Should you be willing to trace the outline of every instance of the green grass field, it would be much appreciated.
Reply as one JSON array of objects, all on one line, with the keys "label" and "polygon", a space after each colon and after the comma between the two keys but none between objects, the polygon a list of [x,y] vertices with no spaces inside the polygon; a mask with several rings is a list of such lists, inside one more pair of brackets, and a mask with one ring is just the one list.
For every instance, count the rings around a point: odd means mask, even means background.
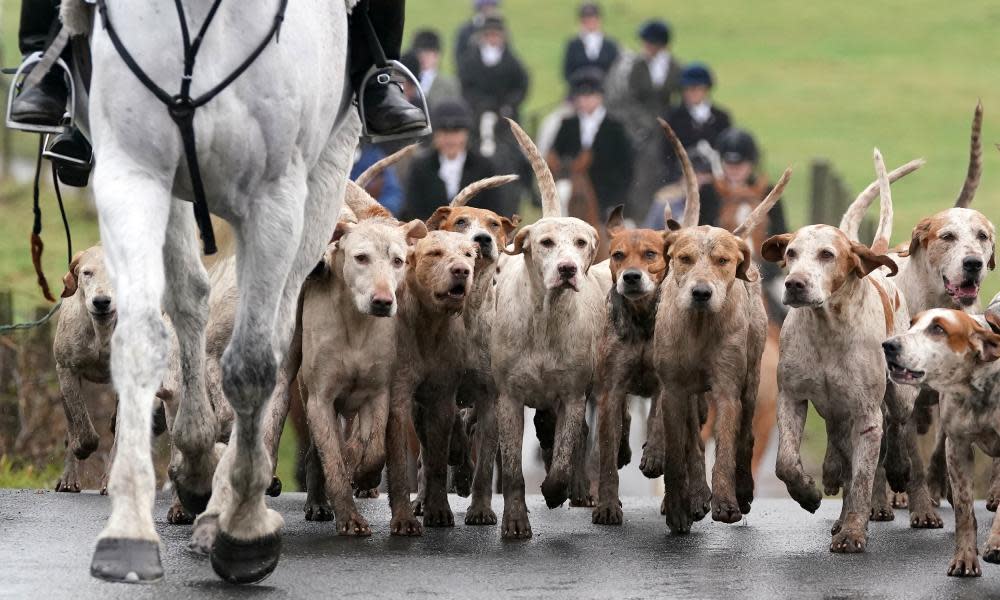
[{"label": "green grass field", "polygon": [[[996,77],[1000,46],[995,41],[1000,25],[1000,5],[966,0],[944,3],[927,0],[848,1],[803,3],[791,0],[668,2],[661,0],[608,0],[604,2],[606,29],[626,47],[636,49],[635,31],[642,20],[658,15],[671,21],[674,31],[673,52],[682,60],[702,60],[711,65],[717,78],[716,101],[730,110],[738,124],[753,130],[765,151],[765,170],[774,177],[788,164],[797,171],[785,197],[793,226],[805,225],[808,162],[821,156],[830,160],[843,175],[850,190],[858,190],[873,178],[872,147],[880,146],[890,167],[920,155],[928,160],[927,167],[895,186],[895,241],[905,240],[918,218],[951,205],[961,185],[967,162],[969,123],[977,98],[985,104],[983,181],[974,206],[1000,221],[1000,154],[992,146],[1000,134],[1000,77]],[[565,94],[559,73],[564,42],[575,33],[576,1],[503,0],[516,50],[532,72],[532,85],[525,114],[547,110]],[[27,242],[31,219],[29,194],[0,182],[0,282],[16,291],[22,312],[36,300]],[[444,34],[449,58],[455,28],[470,15],[470,0],[409,0],[408,31],[431,26]],[[55,287],[64,267],[63,243],[51,193],[46,194],[45,234],[49,244],[45,267]],[[69,201],[77,248],[95,242],[97,233],[84,195]],[[17,1],[0,0],[4,56],[9,65],[16,53]],[[1000,289],[1000,275],[990,276],[983,292],[988,298]],[[25,137],[16,146],[30,152],[33,141]]]}]

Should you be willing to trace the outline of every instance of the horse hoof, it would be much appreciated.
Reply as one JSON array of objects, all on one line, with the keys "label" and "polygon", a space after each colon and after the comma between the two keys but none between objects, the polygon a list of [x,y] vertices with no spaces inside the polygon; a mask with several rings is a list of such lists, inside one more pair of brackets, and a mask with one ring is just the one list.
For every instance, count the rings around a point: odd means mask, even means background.
[{"label": "horse hoof", "polygon": [[257,583],[269,576],[277,566],[281,549],[281,538],[278,532],[250,541],[237,540],[223,531],[219,531],[212,549],[211,558],[212,567],[218,576],[228,582],[238,584]]},{"label": "horse hoof", "polygon": [[204,494],[194,492],[180,485],[176,485],[176,491],[177,497],[186,511],[193,515],[199,515],[205,511],[211,495],[210,493]]},{"label": "horse hoof", "polygon": [[277,497],[281,494],[282,488],[282,483],[279,477],[274,476],[271,483],[265,492],[267,496],[273,497]]},{"label": "horse hoof", "polygon": [[159,553],[159,545],[156,541],[124,538],[104,538],[99,540],[92,560],[90,572],[93,577],[107,581],[129,583],[146,583],[161,580],[164,574]]}]

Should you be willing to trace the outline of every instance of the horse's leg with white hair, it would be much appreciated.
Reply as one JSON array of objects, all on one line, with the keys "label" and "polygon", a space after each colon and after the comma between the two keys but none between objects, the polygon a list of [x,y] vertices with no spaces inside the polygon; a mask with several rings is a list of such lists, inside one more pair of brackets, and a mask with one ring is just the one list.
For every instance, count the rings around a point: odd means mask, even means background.
[{"label": "horse's leg with white hair", "polygon": [[218,425],[205,388],[205,332],[208,314],[209,279],[200,259],[191,204],[176,200],[171,205],[170,217],[164,249],[164,262],[167,280],[163,305],[175,329],[179,345],[181,372],[181,400],[174,423],[172,439],[176,450],[169,471],[179,499],[189,514],[203,513],[211,492],[211,484],[216,462],[213,450],[218,431]]},{"label": "horse's leg with white hair", "polygon": [[151,455],[152,403],[165,373],[169,343],[167,330],[161,315],[161,300],[165,286],[163,250],[171,203],[170,182],[152,177],[150,170],[135,164],[126,153],[107,146],[103,150],[94,177],[94,187],[106,262],[117,295],[118,321],[112,340],[111,369],[115,388],[120,398],[116,435],[118,451],[110,472],[108,488],[112,501],[112,513],[98,540],[91,567],[92,576],[113,581],[155,581],[163,576],[152,512],[155,490],[155,477]]}]

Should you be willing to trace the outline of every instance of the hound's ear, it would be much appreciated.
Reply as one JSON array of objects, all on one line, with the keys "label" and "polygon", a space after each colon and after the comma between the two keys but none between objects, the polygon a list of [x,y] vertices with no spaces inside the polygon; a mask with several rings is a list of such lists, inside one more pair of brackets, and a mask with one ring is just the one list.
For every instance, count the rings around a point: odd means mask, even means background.
[{"label": "hound's ear", "polygon": [[331,239],[331,243],[338,242],[352,230],[357,224],[346,221],[339,221],[336,226],[333,235]]},{"label": "hound's ear", "polygon": [[761,247],[761,257],[769,262],[780,263],[784,260],[785,252],[794,235],[792,232],[773,236],[764,241]]},{"label": "hound's ear", "polygon": [[68,272],[64,276],[62,280],[65,288],[61,294],[61,298],[67,298],[73,296],[76,292],[78,288],[79,267],[79,263],[86,251],[78,251],[73,257],[68,268]]},{"label": "hound's ear", "polygon": [[505,247],[503,251],[509,255],[515,255],[520,254],[526,251],[530,251],[529,235],[530,235],[531,226],[525,226],[520,229],[514,238],[513,247],[509,252]]},{"label": "hound's ear", "polygon": [[990,311],[988,309],[984,316],[991,330],[995,333],[1000,334],[1000,315]]},{"label": "hound's ear", "polygon": [[588,252],[586,259],[585,273],[589,273],[589,269],[592,265],[596,256],[598,247],[600,246],[600,236],[596,228],[590,227],[590,231],[591,235],[587,250]]},{"label": "hound's ear", "polygon": [[670,231],[676,231],[681,229],[682,225],[677,221],[673,219],[668,219],[665,224],[666,229]]},{"label": "hound's ear", "polygon": [[440,229],[452,211],[452,208],[448,206],[443,206],[438,208],[437,208],[430,218],[426,221],[426,226],[428,230],[436,230]]},{"label": "hound's ear", "polygon": [[988,270],[992,271],[996,268],[995,251],[995,243],[991,249],[990,257],[988,263]]},{"label": "hound's ear", "polygon": [[977,353],[977,357],[984,362],[993,362],[1000,358],[1000,335],[988,329],[977,326],[971,334],[970,343],[972,347]]},{"label": "hound's ear", "polygon": [[613,236],[617,235],[624,230],[624,219],[623,217],[624,205],[620,204],[615,206],[608,218],[606,225],[606,230],[609,236]]},{"label": "hound's ear", "polygon": [[852,242],[852,250],[855,262],[855,271],[861,279],[880,267],[886,267],[890,270],[889,277],[894,276],[898,273],[898,268],[896,264],[892,259],[885,255],[877,254],[867,247],[862,244],[856,242]]},{"label": "hound's ear", "polygon": [[909,256],[913,256],[920,246],[926,244],[928,238],[930,233],[930,229],[932,224],[930,218],[925,218],[919,222],[912,230],[911,239],[909,246],[908,253]]},{"label": "hound's ear", "polygon": [[754,267],[752,259],[752,251],[747,241],[743,239],[739,239],[739,244],[742,255],[742,261],[737,265],[736,278],[749,282],[757,282],[760,278],[759,271]]},{"label": "hound's ear", "polygon": [[419,219],[398,225],[403,231],[408,245],[413,246],[417,240],[424,238],[428,235],[428,227]]},{"label": "hound's ear", "polygon": [[516,228],[520,221],[520,217],[516,214],[510,219],[504,217],[500,217],[502,234],[503,234],[504,244]]}]

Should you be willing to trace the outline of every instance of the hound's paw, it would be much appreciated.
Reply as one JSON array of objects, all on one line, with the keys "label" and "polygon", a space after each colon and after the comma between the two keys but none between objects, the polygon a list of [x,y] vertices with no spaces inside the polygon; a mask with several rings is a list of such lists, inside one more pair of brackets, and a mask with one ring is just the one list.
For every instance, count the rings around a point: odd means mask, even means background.
[{"label": "hound's paw", "polygon": [[511,509],[505,508],[503,516],[503,524],[501,532],[502,538],[507,539],[527,539],[532,537],[532,532],[527,513],[526,507],[522,507]]},{"label": "hound's paw", "polygon": [[412,514],[393,516],[390,522],[390,533],[394,536],[421,536],[423,532],[423,527],[418,519]]},{"label": "hound's paw", "polygon": [[998,507],[1000,504],[1000,489],[991,489],[987,497],[986,503],[986,507],[988,511],[992,512],[996,512]]},{"label": "hound's paw", "polygon": [[911,463],[909,457],[892,461],[887,460],[885,464],[886,478],[891,491],[902,492],[906,490],[911,478]]},{"label": "hound's paw", "polygon": [[811,513],[815,513],[818,509],[821,503],[822,495],[818,488],[813,483],[812,478],[807,478],[805,482],[800,486],[790,486],[788,491],[793,499],[804,509]]},{"label": "hound's paw", "polygon": [[547,507],[551,509],[561,506],[568,498],[568,487],[565,483],[557,481],[550,476],[547,476],[541,485],[541,491],[546,502]]},{"label": "hound's paw", "polygon": [[632,453],[627,439],[623,439],[619,445],[617,460],[617,467],[619,470],[630,463],[632,459]]},{"label": "hound's paw", "polygon": [[179,501],[175,501],[168,511],[167,516],[167,523],[175,525],[184,525],[193,524],[195,516],[184,509],[183,505]]},{"label": "hound's paw", "polygon": [[665,498],[665,522],[673,534],[686,534],[690,532],[693,523],[693,519],[690,513],[690,498],[686,497],[681,498],[676,494],[671,494]]},{"label": "hound's paw", "polygon": [[982,573],[975,548],[969,548],[961,550],[957,550],[947,570],[947,575],[957,577],[979,577]]},{"label": "hound's paw", "polygon": [[872,521],[885,522],[894,520],[895,516],[894,512],[891,506],[887,504],[882,504],[880,505],[873,505],[870,511],[870,520]]},{"label": "hound's paw", "polygon": [[497,522],[497,517],[495,513],[489,505],[484,506],[473,503],[466,512],[464,521],[466,525],[495,525]]},{"label": "hound's paw", "polygon": [[218,516],[202,514],[196,521],[193,529],[191,538],[188,544],[189,551],[202,555],[209,555],[211,551],[218,533]]},{"label": "hound's paw", "polygon": [[841,528],[834,536],[830,548],[830,552],[841,553],[860,553],[865,551],[867,542],[866,534],[863,529],[845,528]]},{"label": "hound's paw", "polygon": [[426,527],[453,527],[455,523],[453,514],[446,501],[442,503],[437,503],[427,502],[424,507],[423,524]]},{"label": "hound's paw", "polygon": [[64,474],[57,483],[55,487],[55,491],[58,492],[78,493],[81,491],[81,487],[78,476],[75,474],[66,475]]},{"label": "hound's paw", "polygon": [[711,501],[712,511],[712,516],[713,520],[729,524],[736,523],[742,520],[743,516],[736,502],[731,499],[725,499],[718,497],[713,497]]},{"label": "hound's paw", "polygon": [[72,439],[69,444],[69,448],[77,459],[84,460],[88,458],[99,447],[99,437],[95,431],[91,432],[78,439]]},{"label": "hound's paw", "polygon": [[[711,510],[712,492],[706,485],[702,485],[700,490],[696,489],[690,496],[690,508],[691,516],[694,521],[701,521]],[[661,514],[665,514],[665,503],[661,503]],[[749,510],[742,512],[748,512]]]},{"label": "hound's paw", "polygon": [[418,496],[416,499],[411,502],[411,508],[415,516],[422,516],[424,508],[424,502],[422,498]]},{"label": "hound's paw", "polygon": [[831,535],[836,535],[842,528],[842,522],[839,518],[833,522],[834,523],[831,528]]},{"label": "hound's paw", "polygon": [[454,492],[459,496],[464,498],[470,496],[474,469],[472,462],[467,462],[464,464],[456,466],[451,469],[451,482],[454,488]]},{"label": "hound's paw", "polygon": [[367,537],[371,535],[371,530],[368,523],[361,515],[356,512],[352,512],[345,515],[343,519],[337,518],[337,533],[341,536],[346,536]]},{"label": "hound's paw", "polygon": [[925,510],[912,510],[910,516],[910,528],[920,528],[931,529],[943,527],[943,521],[937,513],[930,507]]},{"label": "hound's paw", "polygon": [[941,504],[941,499],[950,496],[950,488],[943,473],[935,473],[932,468],[928,473],[927,478],[927,488],[932,504],[938,508]]},{"label": "hound's paw", "polygon": [[984,548],[983,555],[983,560],[989,563],[996,564],[1000,564],[1000,538],[992,536]]},{"label": "hound's paw", "polygon": [[331,506],[325,502],[320,502],[308,501],[304,507],[304,516],[307,521],[321,522],[324,521],[330,521],[334,519],[334,513]]},{"label": "hound's paw", "polygon": [[643,449],[643,453],[640,462],[640,471],[648,478],[652,479],[657,478],[663,475],[665,454],[662,448],[654,447],[646,445]]},{"label": "hound's paw", "polygon": [[282,488],[282,483],[279,477],[273,476],[271,482],[268,487],[265,491],[265,494],[270,497],[277,497],[281,494]]},{"label": "hound's paw", "polygon": [[623,513],[620,501],[616,498],[610,502],[602,502],[593,509],[592,516],[592,522],[595,524],[608,525],[621,525],[623,521]]},{"label": "hound's paw", "polygon": [[571,498],[569,503],[571,507],[593,507],[597,506],[597,501],[593,496],[589,494],[585,494],[584,496]]},{"label": "hound's paw", "polygon": [[376,488],[359,488],[354,491],[355,498],[364,499],[371,499],[379,497],[379,490]]},{"label": "hound's paw", "polygon": [[890,502],[892,507],[896,509],[907,509],[909,505],[909,501],[908,494],[904,492],[901,493],[897,492],[890,492]]}]

